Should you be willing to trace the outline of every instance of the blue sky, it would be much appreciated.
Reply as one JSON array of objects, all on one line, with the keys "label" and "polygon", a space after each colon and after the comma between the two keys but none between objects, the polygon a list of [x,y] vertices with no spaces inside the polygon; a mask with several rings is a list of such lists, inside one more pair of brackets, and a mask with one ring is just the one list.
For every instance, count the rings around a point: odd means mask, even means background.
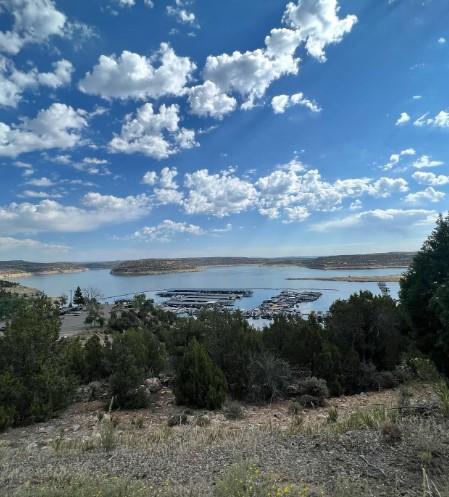
[{"label": "blue sky", "polygon": [[417,249],[432,227],[437,213],[448,211],[449,164],[449,4],[444,0],[294,0],[239,0],[93,0],[89,2],[38,0],[1,0],[0,9],[0,259],[65,260],[98,260],[155,257],[223,255],[272,256],[335,254]]}]

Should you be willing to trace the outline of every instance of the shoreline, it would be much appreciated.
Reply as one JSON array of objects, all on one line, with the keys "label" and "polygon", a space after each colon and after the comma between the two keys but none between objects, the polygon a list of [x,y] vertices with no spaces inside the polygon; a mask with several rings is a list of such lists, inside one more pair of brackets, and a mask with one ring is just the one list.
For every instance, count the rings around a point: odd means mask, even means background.
[{"label": "shoreline", "polygon": [[397,283],[401,280],[401,275],[375,275],[371,276],[367,275],[357,275],[353,276],[349,274],[348,276],[312,277],[289,277],[285,280],[294,281],[324,281],[347,282],[357,283],[368,282],[375,282],[373,283],[381,282],[388,283],[386,282]]},{"label": "shoreline", "polygon": [[[140,271],[132,272],[123,272],[112,269],[109,273],[115,276],[140,276],[155,275],[175,273],[198,272],[204,271],[208,269],[224,267],[232,267],[253,266],[262,268],[281,267],[296,268],[301,268],[325,271],[368,270],[387,269],[407,269],[408,266],[371,265],[348,267],[339,267],[335,266],[322,268],[307,266],[303,264],[273,263],[243,263],[241,264],[221,264],[201,266],[189,269],[173,269]],[[336,281],[348,281],[345,279],[340,280],[335,278],[347,278],[351,275],[343,277],[331,277],[327,278],[323,277],[291,278],[285,278],[288,280],[307,280]],[[378,277],[372,276],[368,282],[372,281],[377,282],[382,280],[385,275],[379,275]],[[387,277],[391,277],[398,278],[393,280],[384,280],[387,281],[396,282],[400,280],[400,275],[387,275]],[[354,279],[349,281],[359,282],[366,281]],[[353,278],[363,278],[366,276],[353,276]]]},{"label": "shoreline", "polygon": [[22,278],[30,277],[35,276],[45,276],[63,274],[67,274],[83,272],[89,271],[89,268],[78,268],[76,269],[69,269],[51,270],[31,272],[21,271],[0,273],[0,279],[6,280]]}]

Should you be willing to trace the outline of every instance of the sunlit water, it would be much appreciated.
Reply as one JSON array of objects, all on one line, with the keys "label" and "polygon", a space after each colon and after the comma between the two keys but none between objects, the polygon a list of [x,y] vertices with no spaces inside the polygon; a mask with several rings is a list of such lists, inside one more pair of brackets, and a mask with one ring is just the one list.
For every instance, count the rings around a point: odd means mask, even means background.
[{"label": "sunlit water", "polygon": [[[70,295],[70,291],[74,291],[77,286],[84,288],[95,287],[104,296],[106,301],[112,301],[128,294],[143,293],[157,302],[162,300],[156,295],[157,291],[170,288],[253,288],[253,296],[236,301],[236,308],[249,309],[256,307],[264,300],[274,296],[284,289],[307,290],[318,290],[324,295],[316,302],[300,304],[301,313],[308,313],[312,310],[317,311],[326,311],[335,300],[348,298],[352,293],[362,290],[368,290],[376,294],[381,294],[377,283],[358,283],[334,281],[316,281],[313,277],[325,277],[353,275],[377,275],[400,274],[403,270],[398,268],[363,270],[319,270],[288,266],[283,267],[249,266],[214,267],[197,272],[174,273],[138,276],[119,276],[110,274],[110,270],[94,270],[83,272],[52,275],[33,276],[16,280],[24,285],[36,288],[51,296]],[[387,283],[393,298],[398,297],[399,283]],[[286,280],[290,277],[306,277],[311,279],[298,281]]]}]

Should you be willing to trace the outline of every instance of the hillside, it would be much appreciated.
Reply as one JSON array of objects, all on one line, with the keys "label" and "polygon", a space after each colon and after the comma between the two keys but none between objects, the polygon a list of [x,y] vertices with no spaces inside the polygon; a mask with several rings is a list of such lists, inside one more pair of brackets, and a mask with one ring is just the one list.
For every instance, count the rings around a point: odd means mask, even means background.
[{"label": "hillside", "polygon": [[71,262],[59,262],[39,263],[20,260],[0,261],[0,278],[12,278],[24,276],[44,274],[53,274],[100,269],[111,269],[112,274],[127,276],[190,271],[198,271],[205,267],[247,265],[273,266],[277,265],[305,267],[315,269],[357,269],[407,267],[413,258],[414,253],[408,252],[392,252],[390,253],[342,255],[319,257],[276,257],[272,258],[252,257],[204,257],[182,258],[156,258],[122,261],[86,262],[79,263]]},{"label": "hillside", "polygon": [[145,274],[153,274],[169,272],[197,271],[204,267],[217,266],[243,265],[254,264],[263,264],[268,260],[261,258],[231,257],[199,257],[197,258],[147,259],[121,262],[114,266],[111,272],[114,274],[126,275]]},{"label": "hillside", "polygon": [[307,259],[304,264],[307,268],[322,269],[357,269],[380,268],[400,268],[409,266],[415,254],[414,252],[390,252],[388,253],[362,254],[344,255],[318,257],[311,259]]},{"label": "hillside", "polygon": [[[221,412],[187,411],[186,424],[170,427],[166,421],[176,415],[182,419],[183,409],[175,404],[171,390],[166,387],[153,395],[151,409],[105,414],[101,401],[80,402],[69,408],[58,418],[37,425],[13,429],[0,435],[0,485],[8,495],[16,497],[89,497],[93,495],[101,497],[255,497],[275,496],[296,497],[407,497],[448,495],[449,445],[447,422],[433,408],[435,400],[432,389],[424,384],[410,388],[411,409],[399,413],[395,409],[401,396],[400,390],[395,390],[331,399],[327,407],[293,412],[289,403],[284,400],[267,406],[245,405],[242,417],[233,420],[226,410]],[[423,493],[423,474],[438,486],[441,494]],[[426,418],[414,415],[416,406],[421,406],[427,413]],[[332,408],[339,413],[338,420],[329,421]],[[239,491],[239,485],[253,490]],[[273,492],[263,489],[267,484]]]},{"label": "hillside", "polygon": [[36,275],[67,273],[85,271],[91,269],[103,269],[112,267],[113,263],[109,262],[80,263],[66,262],[55,262],[43,263],[18,260],[11,260],[9,261],[0,261],[0,278],[12,278]]},{"label": "hillside", "polygon": [[358,269],[408,267],[413,257],[414,253],[391,252],[393,253],[342,255],[310,258],[300,257],[266,258],[236,257],[183,258],[163,259],[146,259],[116,263],[111,272],[117,275],[137,275],[184,271],[197,271],[202,268],[216,266],[251,265],[271,266],[275,265],[296,266],[318,269]]}]

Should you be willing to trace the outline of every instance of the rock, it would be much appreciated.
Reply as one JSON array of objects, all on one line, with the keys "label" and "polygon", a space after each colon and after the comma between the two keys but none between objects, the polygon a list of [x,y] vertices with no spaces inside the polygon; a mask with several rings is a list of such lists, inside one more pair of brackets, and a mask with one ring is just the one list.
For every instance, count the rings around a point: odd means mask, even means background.
[{"label": "rock", "polygon": [[159,377],[160,383],[161,381],[162,386],[166,387],[170,387],[173,385],[174,381],[174,377],[162,374],[160,374]]},{"label": "rock", "polygon": [[88,402],[96,400],[101,400],[105,399],[109,397],[109,389],[108,384],[98,381],[93,381],[86,385],[83,385],[78,388],[76,395],[76,401],[81,402]]},{"label": "rock", "polygon": [[143,381],[147,389],[150,393],[155,393],[159,392],[162,388],[162,383],[160,379],[156,377],[152,377],[154,378],[149,378]]}]

